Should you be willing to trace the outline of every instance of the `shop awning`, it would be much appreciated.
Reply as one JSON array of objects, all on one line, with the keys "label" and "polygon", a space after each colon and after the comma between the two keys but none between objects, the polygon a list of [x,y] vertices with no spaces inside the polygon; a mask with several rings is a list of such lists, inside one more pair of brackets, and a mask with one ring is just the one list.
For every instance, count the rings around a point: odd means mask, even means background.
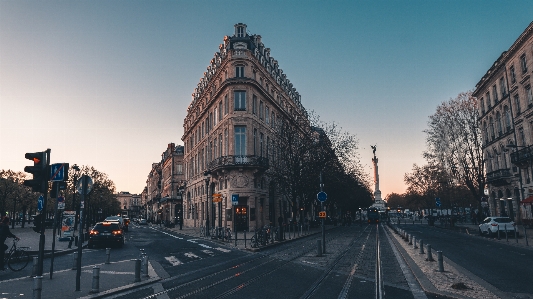
[{"label": "shop awning", "polygon": [[529,197],[519,203],[523,204],[527,204],[525,203],[533,204],[533,196],[531,196]]}]

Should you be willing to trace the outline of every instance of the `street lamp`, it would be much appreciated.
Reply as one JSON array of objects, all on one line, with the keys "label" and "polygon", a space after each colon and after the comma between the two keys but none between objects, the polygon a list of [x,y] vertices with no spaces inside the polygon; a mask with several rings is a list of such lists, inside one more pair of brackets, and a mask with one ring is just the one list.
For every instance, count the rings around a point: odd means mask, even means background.
[{"label": "street lamp", "polygon": [[207,203],[206,212],[206,236],[209,236],[209,207],[210,209],[209,200],[209,184],[211,177],[211,172],[207,171],[204,172],[204,177],[206,184],[206,205]]}]

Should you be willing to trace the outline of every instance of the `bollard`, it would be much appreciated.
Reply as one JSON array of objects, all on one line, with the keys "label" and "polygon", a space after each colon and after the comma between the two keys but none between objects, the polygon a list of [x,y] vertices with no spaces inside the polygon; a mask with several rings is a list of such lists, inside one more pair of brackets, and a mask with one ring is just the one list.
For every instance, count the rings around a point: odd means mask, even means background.
[{"label": "bollard", "polygon": [[235,228],[234,234],[235,232],[235,247],[237,247],[237,233],[238,233],[236,229]]},{"label": "bollard", "polygon": [[141,265],[141,261],[140,259],[136,259],[134,260],[135,264],[135,278],[134,282],[140,282],[141,280],[140,275]]},{"label": "bollard", "polygon": [[526,246],[530,246],[528,244],[528,239],[526,230],[526,226],[524,224],[523,228],[524,226],[524,237],[526,242]]},{"label": "bollard", "polygon": [[33,257],[33,264],[31,277],[33,277],[37,276],[38,262],[38,257]]},{"label": "bollard", "polygon": [[42,283],[42,276],[35,276],[33,280],[33,299],[41,299]]},{"label": "bollard", "polygon": [[424,248],[423,239],[420,239],[419,242],[419,246],[420,250],[419,252],[420,254],[424,254]]},{"label": "bollard", "polygon": [[413,248],[416,249],[418,248],[416,241],[416,237],[414,235],[412,238]]},{"label": "bollard", "polygon": [[317,240],[317,256],[320,257],[322,256],[322,249],[321,240],[319,240],[321,239]]},{"label": "bollard", "polygon": [[506,240],[508,243],[508,232],[506,228],[506,224],[504,224],[504,228],[505,232]]},{"label": "bollard", "polygon": [[518,243],[518,234],[517,229],[515,224],[514,229],[514,235],[516,243]]},{"label": "bollard", "polygon": [[247,243],[246,234],[246,230],[244,230],[244,242],[245,250],[247,247]]},{"label": "bollard", "polygon": [[427,244],[427,256],[426,261],[434,261],[433,256],[432,258],[431,245],[429,244]]},{"label": "bollard", "polygon": [[411,234],[408,235],[409,239],[408,245],[412,245],[413,244],[412,240],[413,238]]},{"label": "bollard", "polygon": [[78,254],[79,253],[75,252],[73,254],[73,265],[71,269],[73,270],[77,270],[77,256]]},{"label": "bollard", "polygon": [[143,277],[147,278],[148,276],[149,278],[148,271],[148,256],[145,254],[143,257]]},{"label": "bollard", "polygon": [[442,251],[437,251],[438,259],[438,265],[439,269],[438,271],[440,272],[444,272],[443,259]]},{"label": "bollard", "polygon": [[100,269],[99,267],[95,267],[94,266],[93,271],[92,288],[90,292],[90,294],[100,293],[99,292],[99,279]]},{"label": "bollard", "polygon": [[106,260],[105,264],[110,264],[110,254],[111,248],[106,248]]}]

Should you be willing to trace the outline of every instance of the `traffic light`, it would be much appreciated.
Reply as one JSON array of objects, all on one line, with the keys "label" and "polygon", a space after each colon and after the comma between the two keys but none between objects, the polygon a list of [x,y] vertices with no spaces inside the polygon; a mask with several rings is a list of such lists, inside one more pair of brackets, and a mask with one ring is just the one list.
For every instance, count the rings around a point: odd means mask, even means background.
[{"label": "traffic light", "polygon": [[42,214],[41,214],[34,216],[34,225],[33,230],[38,233],[42,232],[41,231],[42,221]]},{"label": "traffic light", "polygon": [[44,193],[47,189],[47,183],[49,178],[47,170],[49,165],[48,156],[48,151],[43,152],[29,153],[25,153],[25,158],[33,161],[35,165],[31,166],[26,166],[23,171],[33,174],[33,179],[24,181],[24,185],[32,188],[32,192],[39,192]]}]

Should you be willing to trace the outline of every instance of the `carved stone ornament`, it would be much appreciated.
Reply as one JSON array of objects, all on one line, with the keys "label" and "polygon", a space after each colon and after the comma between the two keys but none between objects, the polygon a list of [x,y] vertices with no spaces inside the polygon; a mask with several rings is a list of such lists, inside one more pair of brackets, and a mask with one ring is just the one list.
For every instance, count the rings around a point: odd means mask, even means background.
[{"label": "carved stone ornament", "polygon": [[233,48],[236,49],[247,49],[247,44],[244,42],[236,42],[233,44]]},{"label": "carved stone ornament", "polygon": [[236,187],[239,188],[243,188],[249,185],[249,179],[247,176],[240,174],[235,176],[232,179],[232,183],[231,185]]}]

